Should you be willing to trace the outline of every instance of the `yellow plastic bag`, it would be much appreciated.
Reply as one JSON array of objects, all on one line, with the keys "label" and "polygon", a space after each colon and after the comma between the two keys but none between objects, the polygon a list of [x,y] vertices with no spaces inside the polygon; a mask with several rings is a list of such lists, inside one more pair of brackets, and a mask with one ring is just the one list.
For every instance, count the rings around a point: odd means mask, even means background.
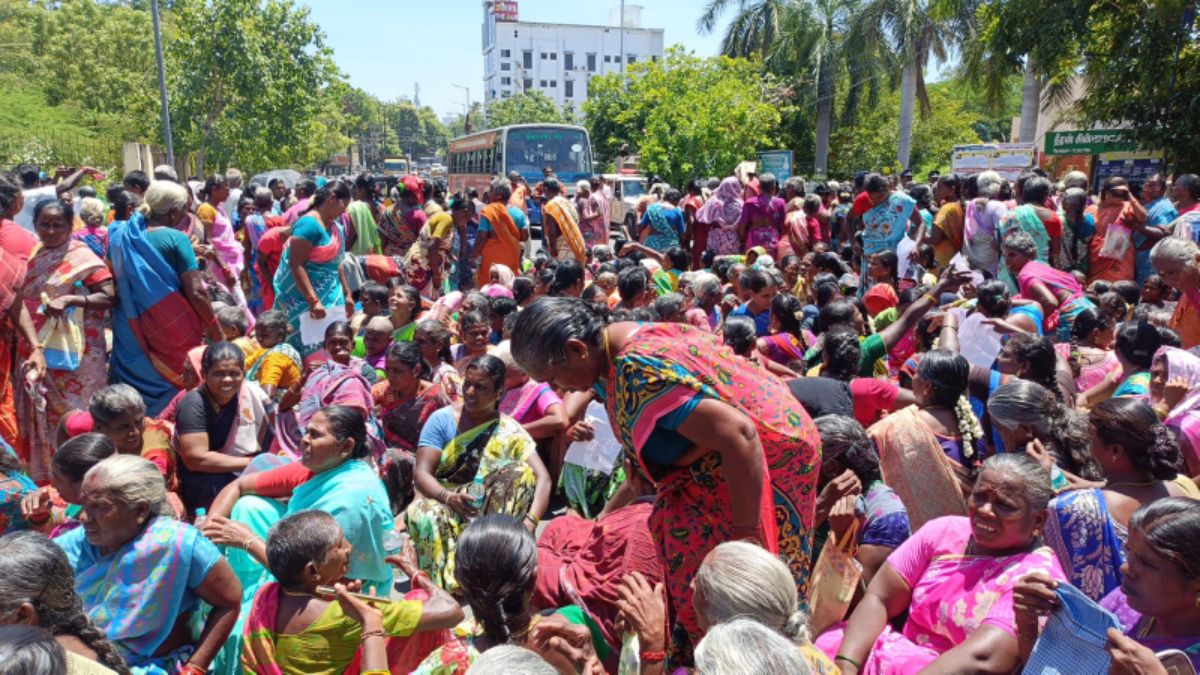
[{"label": "yellow plastic bag", "polygon": [[814,567],[810,587],[810,624],[813,635],[819,635],[830,626],[844,619],[851,601],[858,587],[862,572],[861,565],[854,558],[858,525],[857,519],[840,542],[832,531],[824,546]]}]

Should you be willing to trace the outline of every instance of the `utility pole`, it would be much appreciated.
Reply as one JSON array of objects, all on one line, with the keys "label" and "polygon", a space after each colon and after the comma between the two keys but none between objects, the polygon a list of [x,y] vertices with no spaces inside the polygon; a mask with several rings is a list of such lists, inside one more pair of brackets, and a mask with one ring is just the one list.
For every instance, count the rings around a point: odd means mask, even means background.
[{"label": "utility pole", "polygon": [[157,66],[160,91],[162,124],[168,165],[175,166],[175,160],[173,146],[173,137],[169,109],[169,104],[164,65],[159,9],[158,0],[151,0],[151,8],[155,41]]},{"label": "utility pole", "polygon": [[626,61],[625,50],[625,0],[621,0],[620,5],[620,29],[619,33],[620,37],[620,72],[623,79],[625,72]]}]

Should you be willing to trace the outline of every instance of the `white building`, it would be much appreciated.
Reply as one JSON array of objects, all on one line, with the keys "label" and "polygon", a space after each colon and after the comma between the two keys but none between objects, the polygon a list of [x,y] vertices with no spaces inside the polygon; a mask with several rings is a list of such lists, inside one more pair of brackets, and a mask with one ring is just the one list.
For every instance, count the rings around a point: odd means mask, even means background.
[{"label": "white building", "polygon": [[518,21],[516,0],[484,0],[483,46],[484,68],[484,97],[486,104],[525,91],[541,91],[561,106],[572,105],[578,110],[588,93],[588,81],[592,76],[621,71],[622,65],[662,58],[664,51],[664,30],[641,28],[641,6],[627,5],[625,11],[624,48],[622,52],[619,10],[614,10],[610,26],[563,24]]}]

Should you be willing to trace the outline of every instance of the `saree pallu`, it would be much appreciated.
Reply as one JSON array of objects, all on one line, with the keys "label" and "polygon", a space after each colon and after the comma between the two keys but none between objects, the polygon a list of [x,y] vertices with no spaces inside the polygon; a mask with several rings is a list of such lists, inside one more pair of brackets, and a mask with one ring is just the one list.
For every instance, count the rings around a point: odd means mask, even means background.
[{"label": "saree pallu", "polygon": [[984,225],[980,220],[982,213],[976,201],[969,201],[966,208],[963,252],[972,268],[995,273],[999,266],[1000,260],[1000,252],[993,229]]},{"label": "saree pallu", "polygon": [[485,207],[481,215],[492,226],[491,236],[487,237],[482,250],[482,260],[476,275],[476,286],[482,288],[490,283],[490,271],[493,264],[502,264],[511,269],[519,269],[522,249],[520,239],[520,232],[513,216],[505,205],[498,202],[492,202]]},{"label": "saree pallu", "polygon": [[[501,415],[499,419],[478,426],[456,436],[442,451],[434,476],[445,489],[459,493],[473,483],[477,475],[482,478],[484,486],[484,502],[479,515],[505,514],[519,519],[527,513],[533,502],[536,480],[528,460],[536,451],[536,444],[526,431],[511,417]],[[432,499],[419,497],[406,509],[404,517],[419,558],[420,567],[442,588],[452,592],[458,588],[454,575],[457,540],[467,523],[442,503]]]},{"label": "saree pallu", "polygon": [[154,656],[158,649],[172,633],[180,616],[198,608],[201,601],[194,591],[206,578],[221,558],[216,547],[201,535],[195,527],[159,515],[153,518],[135,538],[110,555],[101,555],[99,548],[87,542],[83,528],[76,528],[54,541],[64,549],[75,573],[75,585],[88,618],[114,643],[135,673],[174,673],[192,651],[190,645],[167,656]]},{"label": "saree pallu", "polygon": [[1200,288],[1183,291],[1172,315],[1169,326],[1180,333],[1183,348],[1190,349],[1200,345]]},{"label": "saree pallu", "polygon": [[[335,226],[330,230],[330,241],[324,245],[313,245],[305,269],[312,287],[320,303],[327,308],[343,305],[345,296],[338,271],[344,252],[339,228]],[[303,357],[322,349],[322,344],[303,345],[300,331],[300,317],[309,311],[308,302],[298,286],[290,268],[290,247],[286,247],[283,253],[280,264],[274,276],[275,300],[274,309],[281,311],[287,316],[291,330],[287,340]]]},{"label": "saree pallu", "polygon": [[[67,244],[57,249],[48,249],[39,245],[29,260],[23,295],[36,332],[42,330],[49,319],[40,311],[43,294],[53,299],[86,291],[87,286],[110,281],[112,277],[105,263],[84,243],[70,239]],[[42,382],[46,389],[46,422],[49,429],[56,429],[63,415],[72,410],[87,408],[92,393],[108,384],[104,311],[85,311],[79,306],[71,311],[81,318],[80,324],[83,330],[84,350],[76,371],[48,369]],[[22,343],[18,353],[26,361],[32,352],[27,344]]]},{"label": "saree pallu", "polygon": [[1079,314],[1086,309],[1097,307],[1087,296],[1080,296],[1063,304],[1056,313],[1051,315],[1044,320],[1043,326],[1047,332],[1054,331],[1057,341],[1062,342],[1070,342],[1074,321]]},{"label": "saree pallu", "polygon": [[108,231],[108,227],[93,227],[85,225],[82,229],[76,231],[72,234],[72,238],[85,244],[97,257],[104,258],[107,254],[109,242]]},{"label": "saree pallu", "polygon": [[[436,291],[442,292],[445,279],[443,272],[446,262],[441,252],[437,247],[439,241],[448,251],[452,244],[453,234],[453,219],[448,213],[440,212],[430,217],[422,228],[417,239],[409,248],[401,267],[409,283],[420,291],[423,295],[430,296]],[[435,252],[440,257],[435,267],[432,257]],[[439,287],[435,288],[432,282],[436,279],[440,279]]]},{"label": "saree pallu", "polygon": [[920,420],[914,407],[907,407],[892,413],[870,427],[867,431],[879,454],[882,473],[885,483],[895,491],[907,509],[911,526],[914,531],[933,519],[950,515],[967,515],[966,496],[969,492],[971,481],[965,468],[950,459],[926,424]]},{"label": "saree pallu", "polygon": [[370,206],[366,202],[355,200],[349,206],[346,212],[352,223],[356,234],[355,243],[351,250],[353,254],[360,257],[369,254],[377,254],[381,251],[382,243],[376,222]]},{"label": "saree pallu", "polygon": [[282,394],[282,390],[295,383],[291,382],[278,381],[262,383],[261,379],[265,365],[273,357],[278,356],[288,360],[295,366],[296,371],[303,372],[303,361],[298,351],[287,342],[282,342],[268,349],[263,349],[247,357],[247,366],[246,379],[259,383],[261,385],[269,384],[277,386],[276,401]]},{"label": "saree pallu", "polygon": [[19,458],[27,454],[27,447],[18,431],[18,421],[14,401],[14,381],[20,386],[24,381],[19,368],[14,374],[14,366],[19,363],[15,358],[17,332],[7,312],[18,298],[18,292],[26,274],[26,263],[5,249],[0,248],[0,438],[15,450]]},{"label": "saree pallu", "polygon": [[[1049,253],[1050,237],[1035,207],[1030,205],[1022,205],[1011,211],[1001,220],[996,229],[998,244],[1002,247],[1005,238],[1013,231],[1022,231],[1030,235],[1036,246],[1036,262],[1049,263]],[[1006,265],[1002,265],[999,270],[999,278],[1008,286],[1011,293],[1015,293],[1019,290],[1015,278]]]},{"label": "saree pallu", "polygon": [[1056,554],[1070,582],[1091,598],[1098,601],[1121,584],[1126,532],[1112,520],[1102,490],[1093,488],[1066,491],[1055,497],[1049,504],[1050,515],[1043,530],[1044,541]]},{"label": "saree pallu", "polygon": [[716,256],[741,254],[743,250],[740,239],[735,226],[709,225],[706,240],[707,249],[713,252]]},{"label": "saree pallu", "polygon": [[767,550],[778,554],[788,565],[801,598],[807,597],[820,444],[814,423],[782,382],[720,344],[714,335],[681,324],[651,324],[630,335],[622,351],[613,358],[604,397],[612,430],[642,472],[657,484],[658,499],[650,521],[665,566],[671,623],[676,627],[672,648],[673,658],[690,662],[690,648],[701,636],[692,600],[691,581],[706,553],[731,537],[731,502],[719,452],[711,452],[686,467],[655,465],[643,456],[652,433],[664,418],[695,397],[711,398],[731,406],[753,421],[764,452],[764,471],[760,509],[760,539]]},{"label": "saree pallu", "polygon": [[377,228],[383,255],[402,257],[407,254],[408,248],[418,239],[421,223],[417,223],[415,227],[403,211],[401,206],[398,204],[392,208],[384,210],[381,214]]},{"label": "saree pallu", "polygon": [[[357,675],[362,672],[361,625],[344,614],[336,601],[330,603],[318,618],[302,632],[297,634],[276,634],[281,586],[272,581],[260,589],[249,612],[242,637],[244,646],[241,655],[242,672],[257,675],[282,675],[286,672]],[[431,652],[450,638],[450,632],[445,630],[415,633],[428,592],[414,589],[401,599],[381,606],[388,666],[392,672],[409,673]]]},{"label": "saree pallu", "polygon": [[414,397],[402,400],[385,381],[374,385],[372,393],[387,449],[378,468],[388,490],[393,512],[402,513],[412,501],[415,495],[413,476],[416,449],[423,426],[434,411],[451,404],[449,397],[444,394],[440,384],[433,384],[430,388]]},{"label": "saree pallu", "polygon": [[679,240],[678,233],[668,220],[665,213],[665,207],[659,203],[653,203],[646,208],[646,217],[650,231],[644,243],[648,247],[660,252],[664,252],[669,248],[679,246]]},{"label": "saree pallu", "polygon": [[374,404],[371,394],[371,385],[352,361],[350,365],[343,366],[332,361],[324,361],[308,377],[300,400],[292,410],[277,414],[275,425],[275,439],[277,453],[297,460],[301,454],[301,441],[303,433],[312,417],[324,406],[341,405],[358,408],[367,418],[368,443],[377,457],[383,452],[382,435],[373,414]]},{"label": "saree pallu", "polygon": [[765,355],[772,361],[786,367],[791,363],[798,360],[803,361],[809,345],[815,344],[815,337],[810,335],[804,336],[804,341],[789,333],[777,333],[761,338],[765,351]]},{"label": "saree pallu", "polygon": [[1133,280],[1136,272],[1136,254],[1132,239],[1132,230],[1133,214],[1130,206],[1124,204],[1118,207],[1104,207],[1096,210],[1096,230],[1088,245],[1089,261],[1088,285],[1098,280],[1111,281]]},{"label": "saree pallu", "polygon": [[553,252],[559,260],[565,259],[565,253],[570,253],[582,266],[587,264],[587,246],[582,232],[579,225],[579,215],[575,208],[570,201],[560,195],[546,203],[544,207],[544,212],[553,219],[559,232],[558,251]]},{"label": "saree pallu", "polygon": [[112,382],[130,384],[141,394],[147,405],[147,416],[156,417],[183,387],[182,371],[188,351],[203,344],[203,327],[195,311],[183,294],[180,276],[149,242],[146,236],[146,222],[139,213],[128,221],[115,223],[110,228],[110,260],[116,284],[117,298],[112,322],[113,348],[110,363]]}]

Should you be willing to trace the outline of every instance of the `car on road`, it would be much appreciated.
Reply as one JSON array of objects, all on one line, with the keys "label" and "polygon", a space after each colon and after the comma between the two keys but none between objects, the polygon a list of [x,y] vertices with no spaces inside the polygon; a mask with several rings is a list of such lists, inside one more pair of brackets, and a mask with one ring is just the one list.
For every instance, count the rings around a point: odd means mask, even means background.
[{"label": "car on road", "polygon": [[636,208],[638,200],[647,193],[646,184],[648,178],[640,175],[606,174],[602,176],[612,188],[613,196],[610,206],[610,224],[625,228],[625,231],[631,233],[636,231],[636,225],[637,217]]}]

